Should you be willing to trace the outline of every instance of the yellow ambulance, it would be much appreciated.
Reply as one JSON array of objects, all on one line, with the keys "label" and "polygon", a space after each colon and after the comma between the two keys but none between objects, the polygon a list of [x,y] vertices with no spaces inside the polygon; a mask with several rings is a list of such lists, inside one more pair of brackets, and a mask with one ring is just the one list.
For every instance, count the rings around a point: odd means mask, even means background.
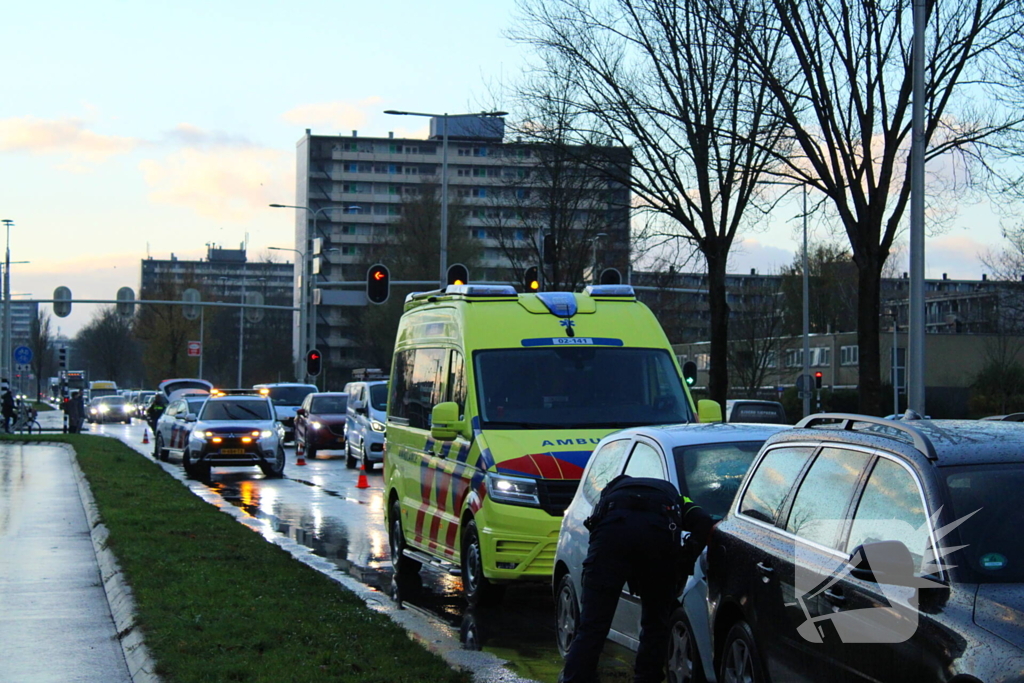
[{"label": "yellow ambulance", "polygon": [[[465,595],[471,604],[496,603],[510,581],[550,580],[562,514],[572,499],[589,456],[602,437],[624,427],[697,421],[697,412],[671,347],[657,319],[627,285],[591,286],[584,293],[552,292],[519,294],[512,286],[469,285],[409,295],[397,334],[387,410],[384,479],[391,556],[398,578],[417,578],[422,563],[434,563],[461,575]],[[714,401],[700,401],[701,421],[721,421],[721,409]]]}]

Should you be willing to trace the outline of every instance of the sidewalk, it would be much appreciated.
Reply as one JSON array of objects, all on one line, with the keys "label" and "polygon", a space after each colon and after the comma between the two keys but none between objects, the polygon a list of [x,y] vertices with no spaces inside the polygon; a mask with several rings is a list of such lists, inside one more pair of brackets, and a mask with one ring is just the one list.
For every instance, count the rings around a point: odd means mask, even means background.
[{"label": "sidewalk", "polygon": [[102,580],[86,514],[74,472],[71,453],[61,447],[0,444],[0,681],[7,683],[130,683],[131,679]]}]

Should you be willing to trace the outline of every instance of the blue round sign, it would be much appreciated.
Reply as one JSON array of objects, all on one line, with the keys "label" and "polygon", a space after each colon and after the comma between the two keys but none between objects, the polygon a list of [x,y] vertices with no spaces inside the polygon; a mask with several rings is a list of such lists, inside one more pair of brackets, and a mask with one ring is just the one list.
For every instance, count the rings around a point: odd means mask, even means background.
[{"label": "blue round sign", "polygon": [[14,350],[13,355],[15,362],[19,364],[29,364],[32,360],[33,354],[30,348],[25,346],[19,346]]}]

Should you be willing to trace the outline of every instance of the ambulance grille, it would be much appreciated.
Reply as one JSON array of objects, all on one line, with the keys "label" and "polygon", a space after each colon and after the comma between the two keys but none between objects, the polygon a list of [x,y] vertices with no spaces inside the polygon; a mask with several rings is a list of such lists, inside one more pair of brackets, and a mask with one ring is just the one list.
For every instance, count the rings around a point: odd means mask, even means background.
[{"label": "ambulance grille", "polygon": [[540,507],[553,516],[562,516],[565,510],[571,502],[579,485],[579,480],[569,480],[539,479],[538,484],[538,495],[540,503]]}]

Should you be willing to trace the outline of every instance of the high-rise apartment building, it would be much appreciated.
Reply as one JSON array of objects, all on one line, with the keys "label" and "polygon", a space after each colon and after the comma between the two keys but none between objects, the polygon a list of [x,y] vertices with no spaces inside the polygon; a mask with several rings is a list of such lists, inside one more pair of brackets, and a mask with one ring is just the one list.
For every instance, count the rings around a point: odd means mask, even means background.
[{"label": "high-rise apartment building", "polygon": [[[627,148],[563,148],[571,160],[557,168],[552,146],[505,140],[504,121],[498,117],[459,117],[447,119],[447,156],[442,118],[431,118],[428,139],[376,137],[312,135],[309,129],[297,144],[297,189],[295,205],[306,208],[296,211],[295,248],[309,259],[306,269],[296,268],[295,304],[301,305],[306,270],[313,282],[306,294],[311,300],[313,288],[321,288],[321,302],[309,316],[311,323],[302,331],[297,323],[293,341],[297,359],[305,355],[301,345],[322,350],[328,367],[343,377],[346,370],[363,364],[354,328],[357,309],[350,304],[363,302],[361,289],[329,284],[341,282],[363,283],[379,244],[393,234],[405,202],[424,191],[439,192],[445,155],[447,159],[448,203],[460,207],[458,224],[448,222],[463,235],[449,234],[449,244],[458,239],[473,240],[480,258],[470,270],[470,281],[518,283],[524,266],[537,260],[535,248],[560,220],[565,243],[575,241],[575,271],[592,280],[595,270],[613,266],[625,274],[629,261],[629,191],[627,185],[632,155]],[[561,172],[560,187],[573,183],[587,199],[556,215],[569,201],[559,201],[551,188],[553,175]],[[627,182],[609,180],[601,165],[615,166],[615,178],[625,178]],[[320,238],[320,258],[314,267],[315,238]],[[394,280],[404,279],[403,273],[391,272]]]}]

